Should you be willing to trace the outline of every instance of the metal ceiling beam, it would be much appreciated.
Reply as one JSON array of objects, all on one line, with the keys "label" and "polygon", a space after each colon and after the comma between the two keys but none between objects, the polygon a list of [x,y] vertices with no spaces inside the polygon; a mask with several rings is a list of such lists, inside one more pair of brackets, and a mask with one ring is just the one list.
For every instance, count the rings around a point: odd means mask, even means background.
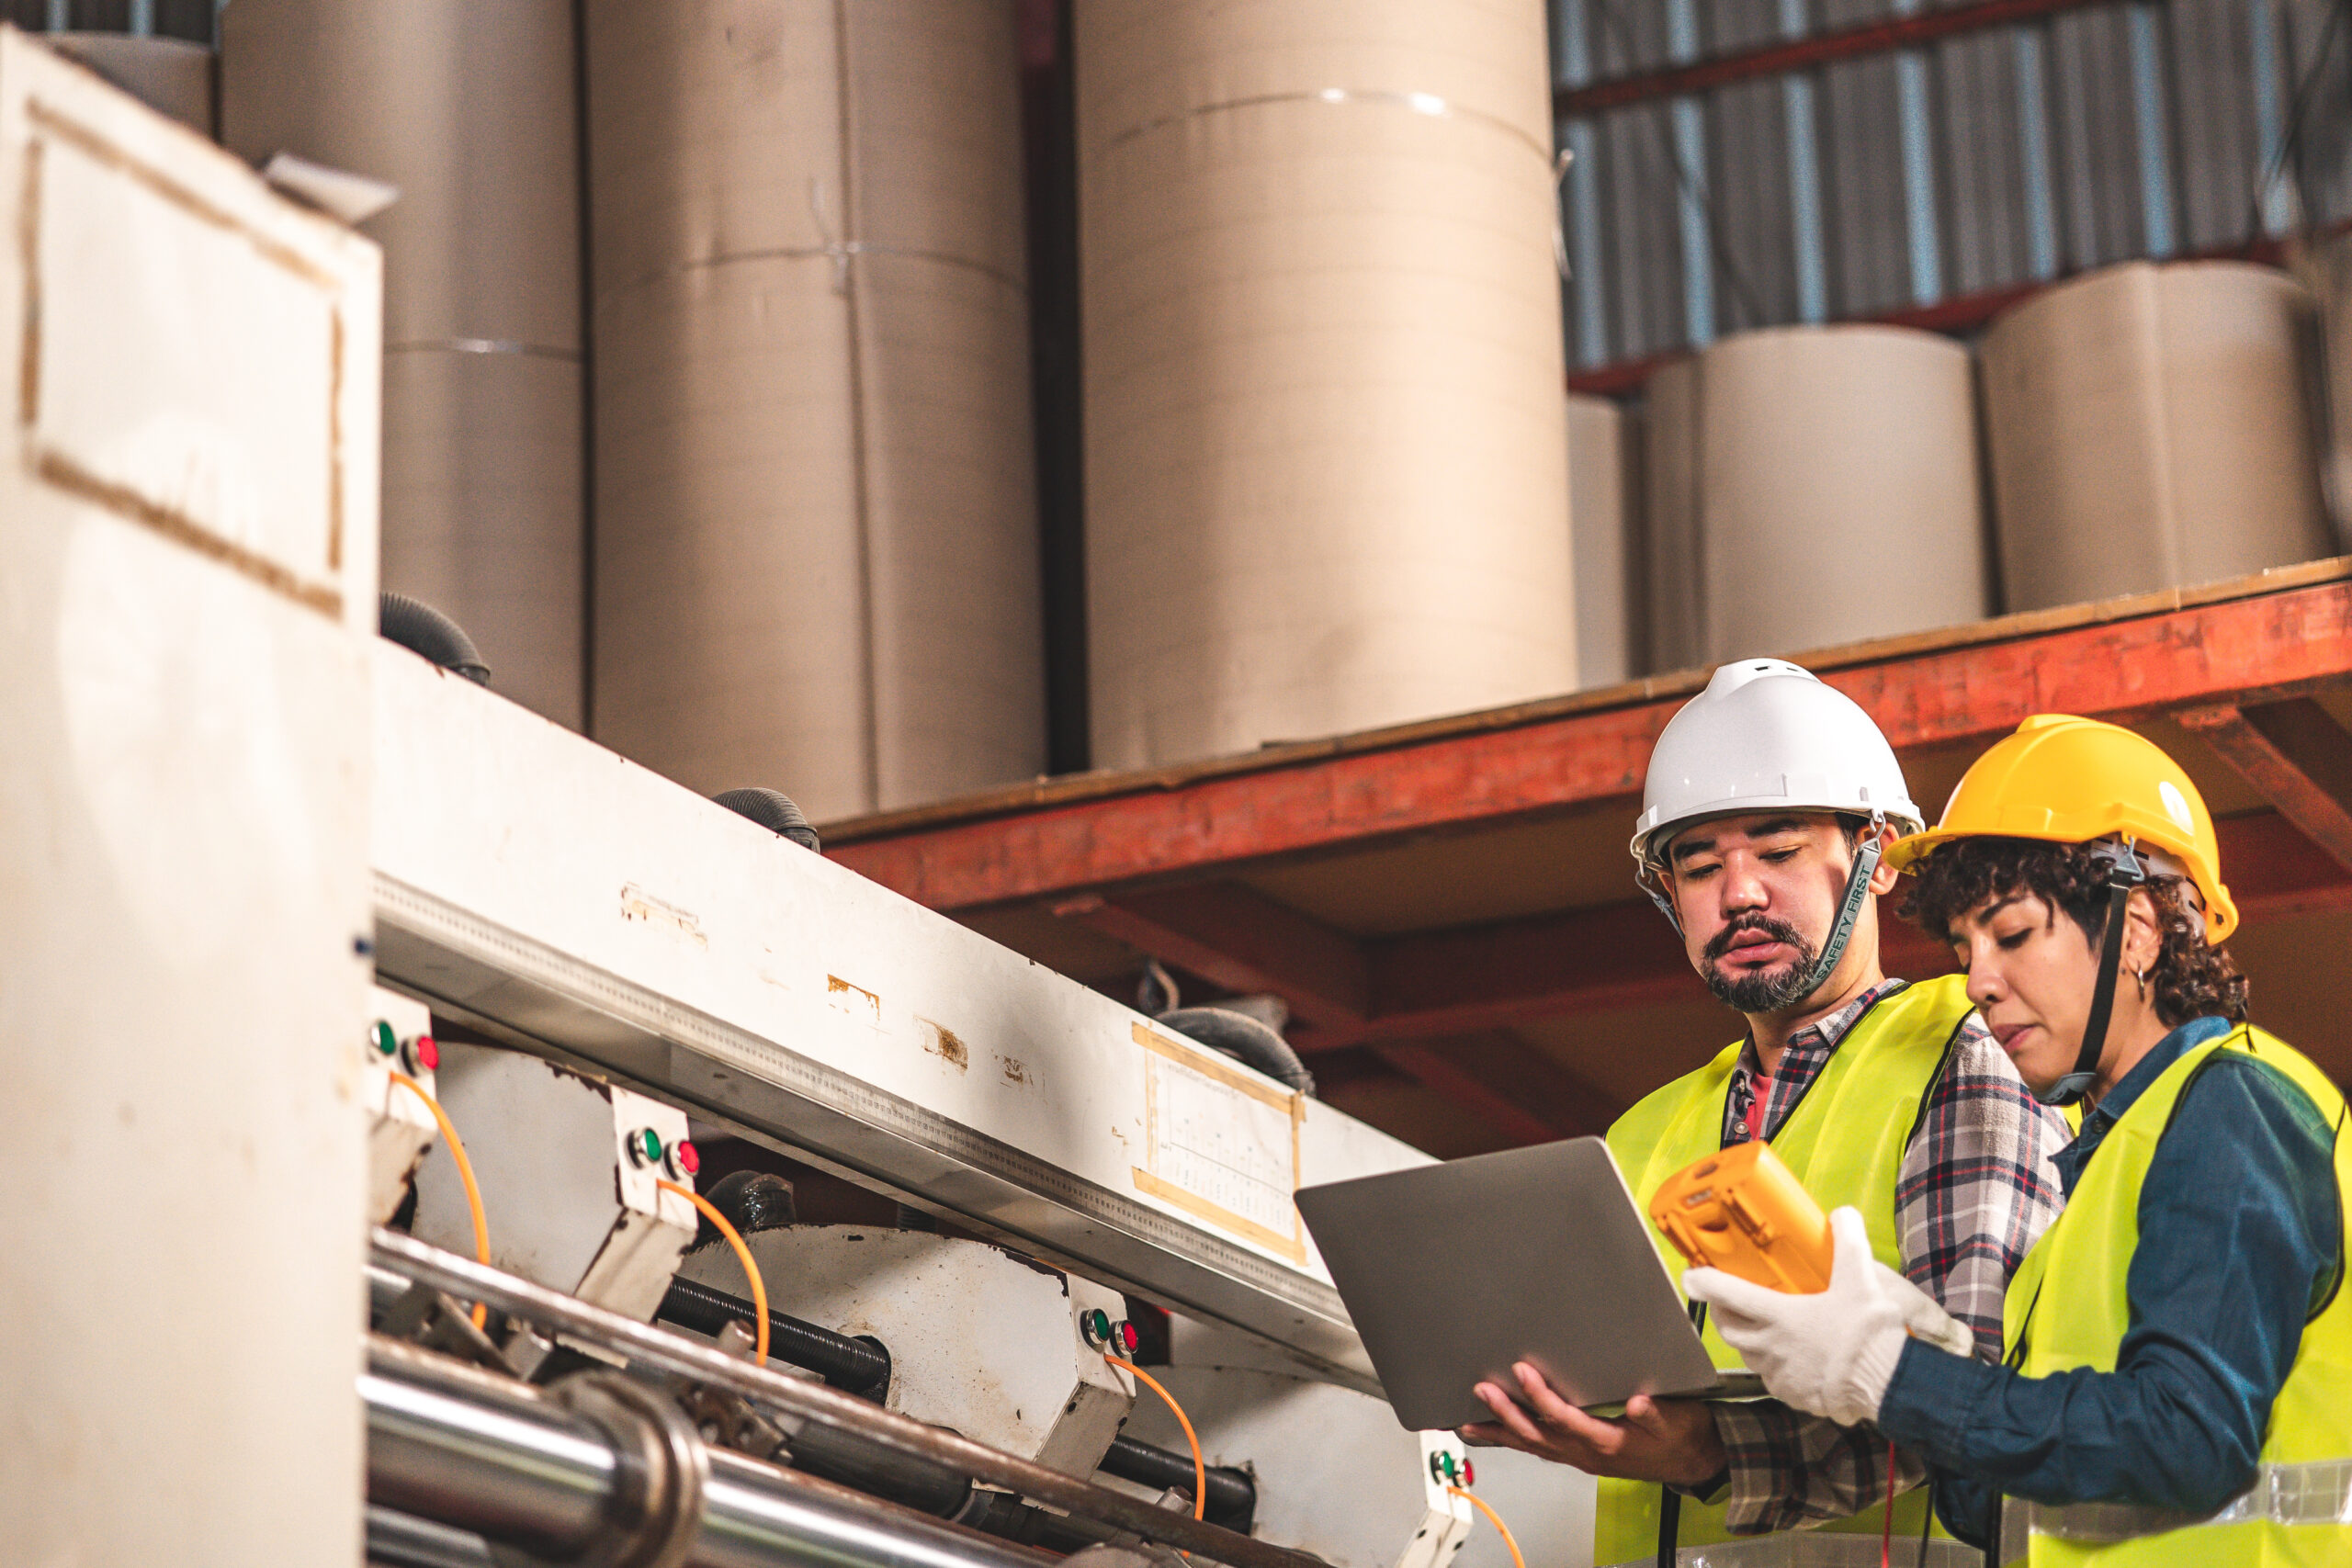
[{"label": "metal ceiling beam", "polygon": [[[1385,1041],[1501,1028],[1548,1019],[1700,999],[1700,983],[1667,925],[1645,901],[1635,901],[1486,927],[1393,939],[1372,944],[1368,955],[1375,980],[1374,1007],[1360,1038]],[[2246,920],[2260,921],[2302,914],[2352,910],[2352,863],[2337,863],[2285,817],[2267,813],[2217,823],[2224,873]],[[1881,959],[1887,973],[1919,979],[1952,971],[1951,954],[1894,912],[1899,899],[1881,903]]]},{"label": "metal ceiling beam", "polygon": [[1627,1103],[1600,1088],[1516,1034],[1497,1031],[1442,1043],[1439,1046],[1448,1057],[1487,1086],[1503,1090],[1532,1113],[1568,1135],[1602,1134],[1628,1108]]},{"label": "metal ceiling beam", "polygon": [[1375,1005],[1363,1031],[1366,1038],[1395,1039],[1494,1029],[1577,1011],[1605,1011],[1693,998],[1700,985],[1669,926],[1645,900],[1639,900],[1460,930],[1389,939],[1373,946]]},{"label": "metal ceiling beam", "polygon": [[[1446,1093],[1476,1048],[1447,1046],[1454,1065],[1439,1075],[1425,1058],[1384,1049],[1401,1043],[1475,1039],[1543,1020],[1696,1000],[1703,994],[1679,942],[1644,899],[1471,927],[1357,942],[1238,884],[1223,883],[1118,898],[1072,900],[1060,910],[1155,957],[1238,991],[1268,991],[1285,998],[1302,1023],[1292,1043],[1316,1056],[1367,1043],[1381,1047],[1382,1058]],[[2226,876],[2246,919],[2257,921],[2298,914],[2352,909],[2352,862],[2324,852],[2310,829],[2282,813],[2225,819],[2217,825]],[[1881,904],[1881,960],[1887,972],[1917,979],[1951,972],[1951,953],[1894,913],[1899,899]],[[2352,741],[2312,705],[2277,705],[2304,727],[2290,742],[2296,756],[2336,751],[2312,765],[2352,801]],[[2347,851],[2352,851],[2352,811],[2288,763],[2278,764],[2327,804],[2302,807],[2315,821],[2335,811]],[[2241,718],[2258,744],[2276,750],[2278,744]],[[2287,727],[2274,710],[2262,710],[2274,729]],[[2275,773],[2269,787],[2293,794]],[[2335,740],[2308,729],[2314,718]],[[1583,1125],[1589,1102],[1568,1120]]]},{"label": "metal ceiling beam", "polygon": [[1109,897],[1090,895],[1057,903],[1053,911],[1237,993],[1271,992],[1283,997],[1295,1020],[1324,1031],[1351,1032],[1359,1029],[1369,1008],[1370,987],[1364,953],[1351,939],[1240,883],[1221,881]]},{"label": "metal ceiling beam", "polygon": [[2352,874],[2284,818],[2267,814],[2225,820],[2216,823],[2224,875],[2244,921],[2252,924],[2305,916],[2352,911]]},{"label": "metal ceiling beam", "polygon": [[1566,1137],[1604,1134],[1627,1106],[1517,1036],[1500,1031],[1448,1039],[1378,1043],[1318,1055],[1315,1070],[1329,1077],[1342,1094],[1370,1076],[1400,1076],[1480,1121],[1516,1144],[1545,1142]]},{"label": "metal ceiling beam", "polygon": [[1581,1127],[1560,1126],[1531,1111],[1518,1093],[1489,1084],[1443,1050],[1429,1043],[1374,1046],[1380,1058],[1437,1095],[1478,1118],[1517,1144],[1545,1143],[1583,1131]]},{"label": "metal ceiling beam", "polygon": [[[933,808],[899,824],[844,825],[855,837],[829,836],[828,855],[902,894],[943,911],[1090,894],[1125,897],[1124,886],[1221,878],[1252,864],[1611,805],[1631,810],[1656,736],[1700,677],[1691,671],[1591,694],[1180,770],[1038,786],[1031,804]],[[2184,604],[2180,595],[2021,617],[1810,658],[1827,682],[1858,700],[1899,750],[1992,741],[2034,712],[2074,712],[2127,722],[2193,706],[2278,701],[2352,679],[2352,586],[2332,564],[2278,592]],[[2046,629],[2056,619],[2114,616]]]},{"label": "metal ceiling beam", "polygon": [[1631,105],[1696,95],[1743,82],[1807,71],[1840,61],[1868,58],[1986,29],[2036,21],[2057,14],[2120,0],[1980,0],[1975,4],[1925,10],[1847,28],[1830,29],[1757,48],[1722,52],[1687,63],[1611,77],[1579,86],[1558,88],[1553,96],[1555,118],[1581,117]]},{"label": "metal ceiling beam", "polygon": [[[2314,701],[2305,698],[2258,705],[2219,705],[2181,713],[2181,722],[2197,731],[2289,820],[2344,868],[2352,871],[2352,739]],[[2234,885],[2238,877],[2225,866],[2224,878]]]}]

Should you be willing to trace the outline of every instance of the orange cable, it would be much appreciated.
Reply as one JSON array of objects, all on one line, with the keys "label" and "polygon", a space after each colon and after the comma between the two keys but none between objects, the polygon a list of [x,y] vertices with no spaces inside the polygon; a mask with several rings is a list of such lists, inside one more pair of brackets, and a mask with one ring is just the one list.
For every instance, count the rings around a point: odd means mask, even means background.
[{"label": "orange cable", "polygon": [[1486,1516],[1501,1536],[1516,1568],[1527,1568],[1524,1560],[1512,1534],[1498,1512],[1482,1499],[1464,1488],[1448,1483],[1446,1491],[1465,1500]]},{"label": "orange cable", "polygon": [[1109,1364],[1124,1369],[1150,1389],[1167,1404],[1177,1419],[1191,1448],[1196,1476],[1195,1499],[1193,1516],[1196,1520],[1204,1518],[1205,1496],[1205,1467],[1201,1446],[1194,1430],[1185,1413],[1175,1399],[1159,1382],[1133,1363],[1105,1351],[1104,1358]]},{"label": "orange cable", "polygon": [[680,1184],[656,1177],[656,1188],[684,1197],[713,1223],[732,1247],[745,1269],[752,1292],[755,1315],[755,1363],[763,1367],[767,1363],[770,1332],[767,1298],[762,1275],[747,1246],[735,1226],[706,1198]]},{"label": "orange cable", "polygon": [[[413,1091],[427,1107],[448,1144],[468,1200],[474,1235],[478,1261],[488,1267],[492,1261],[484,1209],[476,1178],[458,1133],[439,1103],[416,1079],[396,1069],[388,1069],[390,1079]],[[479,1303],[472,1308],[471,1321],[478,1331],[486,1327],[487,1306]]]}]

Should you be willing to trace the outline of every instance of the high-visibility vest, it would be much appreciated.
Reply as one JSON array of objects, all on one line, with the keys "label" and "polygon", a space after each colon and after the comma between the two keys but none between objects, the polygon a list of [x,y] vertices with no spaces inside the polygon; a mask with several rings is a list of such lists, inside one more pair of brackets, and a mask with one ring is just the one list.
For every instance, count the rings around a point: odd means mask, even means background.
[{"label": "high-visibility vest", "polygon": [[[2335,1288],[2320,1311],[2306,1323],[2295,1360],[2272,1408],[2254,1483],[2214,1516],[2120,1503],[2084,1503],[2052,1507],[2008,1498],[2004,1506],[2003,1562],[2030,1562],[2033,1568],[2145,1568],[2149,1565],[2339,1565],[2352,1562],[2352,1291],[2346,1290],[2340,1251]],[[2037,1378],[2081,1367],[2110,1372],[2131,1321],[2126,1282],[2137,1244],[2141,1193],[2154,1156],[2194,1077],[2223,1051],[2247,1054],[2288,1077],[2336,1130],[2334,1155],[2339,1205],[2352,1196],[2352,1139],[2346,1138],[2346,1098],[2312,1061],[2263,1031],[2243,1026],[2183,1054],[2120,1118],[2092,1156],[2064,1211],[2021,1264],[2007,1290],[2004,1324],[2010,1364]]]},{"label": "high-visibility vest", "polygon": [[[1928,1097],[1971,1008],[1962,975],[1917,984],[1875,1003],[1844,1035],[1817,1077],[1770,1139],[1773,1149],[1825,1210],[1851,1204],[1864,1216],[1875,1257],[1900,1270],[1895,1189],[1904,1152],[1924,1122]],[[1646,1097],[1612,1125],[1607,1140],[1642,1211],[1665,1179],[1722,1147],[1728,1087],[1746,1042],[1727,1046],[1712,1063]],[[1603,1478],[1599,1482],[1594,1562],[1605,1565],[1655,1562],[1663,1492],[1655,1484]],[[1723,1506],[1684,1497],[1680,1504],[1677,1540],[1686,1546],[1730,1541]],[[1851,1530],[1875,1568],[1883,1515],[1876,1508],[1803,1532],[1808,1537]],[[1896,1506],[1894,1529],[1916,1540],[1928,1518],[1925,1492],[1914,1491]],[[1736,1368],[1742,1362],[1709,1323],[1702,1339],[1716,1366]],[[1652,1238],[1678,1283],[1686,1263],[1656,1234]],[[1838,1543],[1821,1540],[1820,1552],[1834,1556]]]}]

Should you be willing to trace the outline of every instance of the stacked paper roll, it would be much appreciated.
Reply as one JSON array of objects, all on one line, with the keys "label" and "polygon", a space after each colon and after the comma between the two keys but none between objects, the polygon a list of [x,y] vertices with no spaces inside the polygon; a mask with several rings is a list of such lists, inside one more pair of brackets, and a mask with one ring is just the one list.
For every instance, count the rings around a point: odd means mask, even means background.
[{"label": "stacked paper roll", "polygon": [[1106,767],[1157,764],[1571,690],[1576,673],[1544,12],[1541,0],[1291,0],[1277,6],[1201,0],[1091,0],[1076,9],[1085,352],[1089,607],[1094,761]]},{"label": "stacked paper roll", "polygon": [[1014,20],[1012,0],[717,0],[687,6],[598,0],[587,6],[597,427],[596,736],[607,744],[704,792],[755,784],[784,788],[816,819],[903,806],[1035,774],[1043,761],[1043,702]]},{"label": "stacked paper roll", "polygon": [[2245,264],[2132,264],[2091,274],[2020,305],[1996,323],[1983,344],[1985,405],[2007,603],[2014,611],[2237,576],[2330,553],[2302,361],[2312,303],[2305,290],[2282,272]]},{"label": "stacked paper roll", "polygon": [[85,66],[147,105],[209,139],[216,135],[212,51],[201,45],[176,39],[92,31],[53,31],[38,35],[42,43]]},{"label": "stacked paper roll", "polygon": [[1656,668],[1671,670],[1765,652],[1794,652],[1979,619],[1987,613],[1987,576],[1972,373],[1967,351],[1941,336],[1903,329],[1857,326],[1766,330],[1724,339],[1650,378],[1645,434],[1650,598]]},{"label": "stacked paper roll", "polygon": [[1648,667],[1653,671],[1672,671],[1707,661],[1704,651],[1710,641],[1704,621],[1707,595],[1702,545],[1701,362],[1695,357],[1673,361],[1654,373],[1645,384],[1644,423],[1645,586],[1647,597]]},{"label": "stacked paper roll", "polygon": [[2328,418],[2323,435],[2325,450],[2323,465],[2324,488],[2337,548],[2352,547],[2352,232],[2337,236],[2306,254],[2301,270],[2320,301],[2324,325],[2324,376]]},{"label": "stacked paper roll", "polygon": [[574,34],[569,0],[510,0],[490,6],[461,0],[241,0],[222,11],[222,141],[254,162],[282,152],[393,183],[401,197],[362,228],[386,246],[382,583],[447,611],[468,631],[492,669],[492,688],[572,728],[583,725],[584,643],[581,311]]},{"label": "stacked paper roll", "polygon": [[1639,583],[1638,461],[1634,447],[1635,423],[1619,403],[1608,398],[1572,394],[1566,400],[1577,661],[1581,685],[1589,688],[1615,683],[1645,671],[1646,652],[1636,596]]}]

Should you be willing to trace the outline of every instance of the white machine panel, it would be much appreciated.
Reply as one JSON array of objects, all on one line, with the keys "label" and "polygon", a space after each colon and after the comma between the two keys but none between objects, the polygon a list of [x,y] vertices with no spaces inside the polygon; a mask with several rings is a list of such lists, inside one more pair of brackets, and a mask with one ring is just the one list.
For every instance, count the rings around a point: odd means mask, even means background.
[{"label": "white machine panel", "polygon": [[[388,1224],[406,1200],[415,1170],[438,1133],[437,1123],[424,1096],[438,1095],[434,1067],[429,1064],[430,1010],[410,998],[371,985],[368,1023],[362,1053],[360,1100],[368,1122],[368,1218],[372,1224]],[[404,1076],[423,1093],[413,1092],[393,1075]]]},{"label": "white machine panel", "polygon": [[[540,1057],[506,1049],[445,1043],[438,1098],[468,1148],[486,1213],[492,1262],[529,1280],[642,1320],[651,1317],[697,1224],[691,1200],[656,1186],[663,1178],[690,1191],[694,1179],[671,1157],[648,1160],[640,1140],[650,1132],[663,1151],[674,1151],[687,1137],[687,1118],[675,1108],[554,1066]],[[471,1211],[451,1152],[436,1145],[417,1171],[413,1235],[468,1257],[474,1251]]]},{"label": "white machine panel", "polygon": [[[1134,1382],[1083,1340],[1078,1319],[1090,1309],[1125,1316],[1118,1295],[984,1243],[931,1234],[848,1225],[793,1225],[752,1233],[746,1243],[762,1270],[771,1308],[849,1336],[871,1336],[890,1348],[893,1368],[886,1406],[1077,1476],[1091,1476],[1136,1397]],[[746,1298],[741,1266],[727,1245],[713,1242],[684,1258],[680,1276]]]},{"label": "white machine panel", "polygon": [[1375,1386],[1353,1332],[1288,1198],[1295,1187],[1427,1162],[1411,1147],[1156,1026],[1139,1015],[480,688],[385,644],[377,655],[377,887],[380,975],[500,1038],[558,1047],[729,1123],[968,1217],[1091,1276],[1272,1337],[1360,1387]]},{"label": "white machine panel", "polygon": [[360,1553],[361,1415],[356,1394],[367,1161],[361,1052],[369,974],[368,648],[374,631],[380,266],[374,245],[274,196],[235,159],[4,27],[0,35],[0,1094],[17,1136],[0,1210],[0,1556],[13,1563],[349,1566]]}]

